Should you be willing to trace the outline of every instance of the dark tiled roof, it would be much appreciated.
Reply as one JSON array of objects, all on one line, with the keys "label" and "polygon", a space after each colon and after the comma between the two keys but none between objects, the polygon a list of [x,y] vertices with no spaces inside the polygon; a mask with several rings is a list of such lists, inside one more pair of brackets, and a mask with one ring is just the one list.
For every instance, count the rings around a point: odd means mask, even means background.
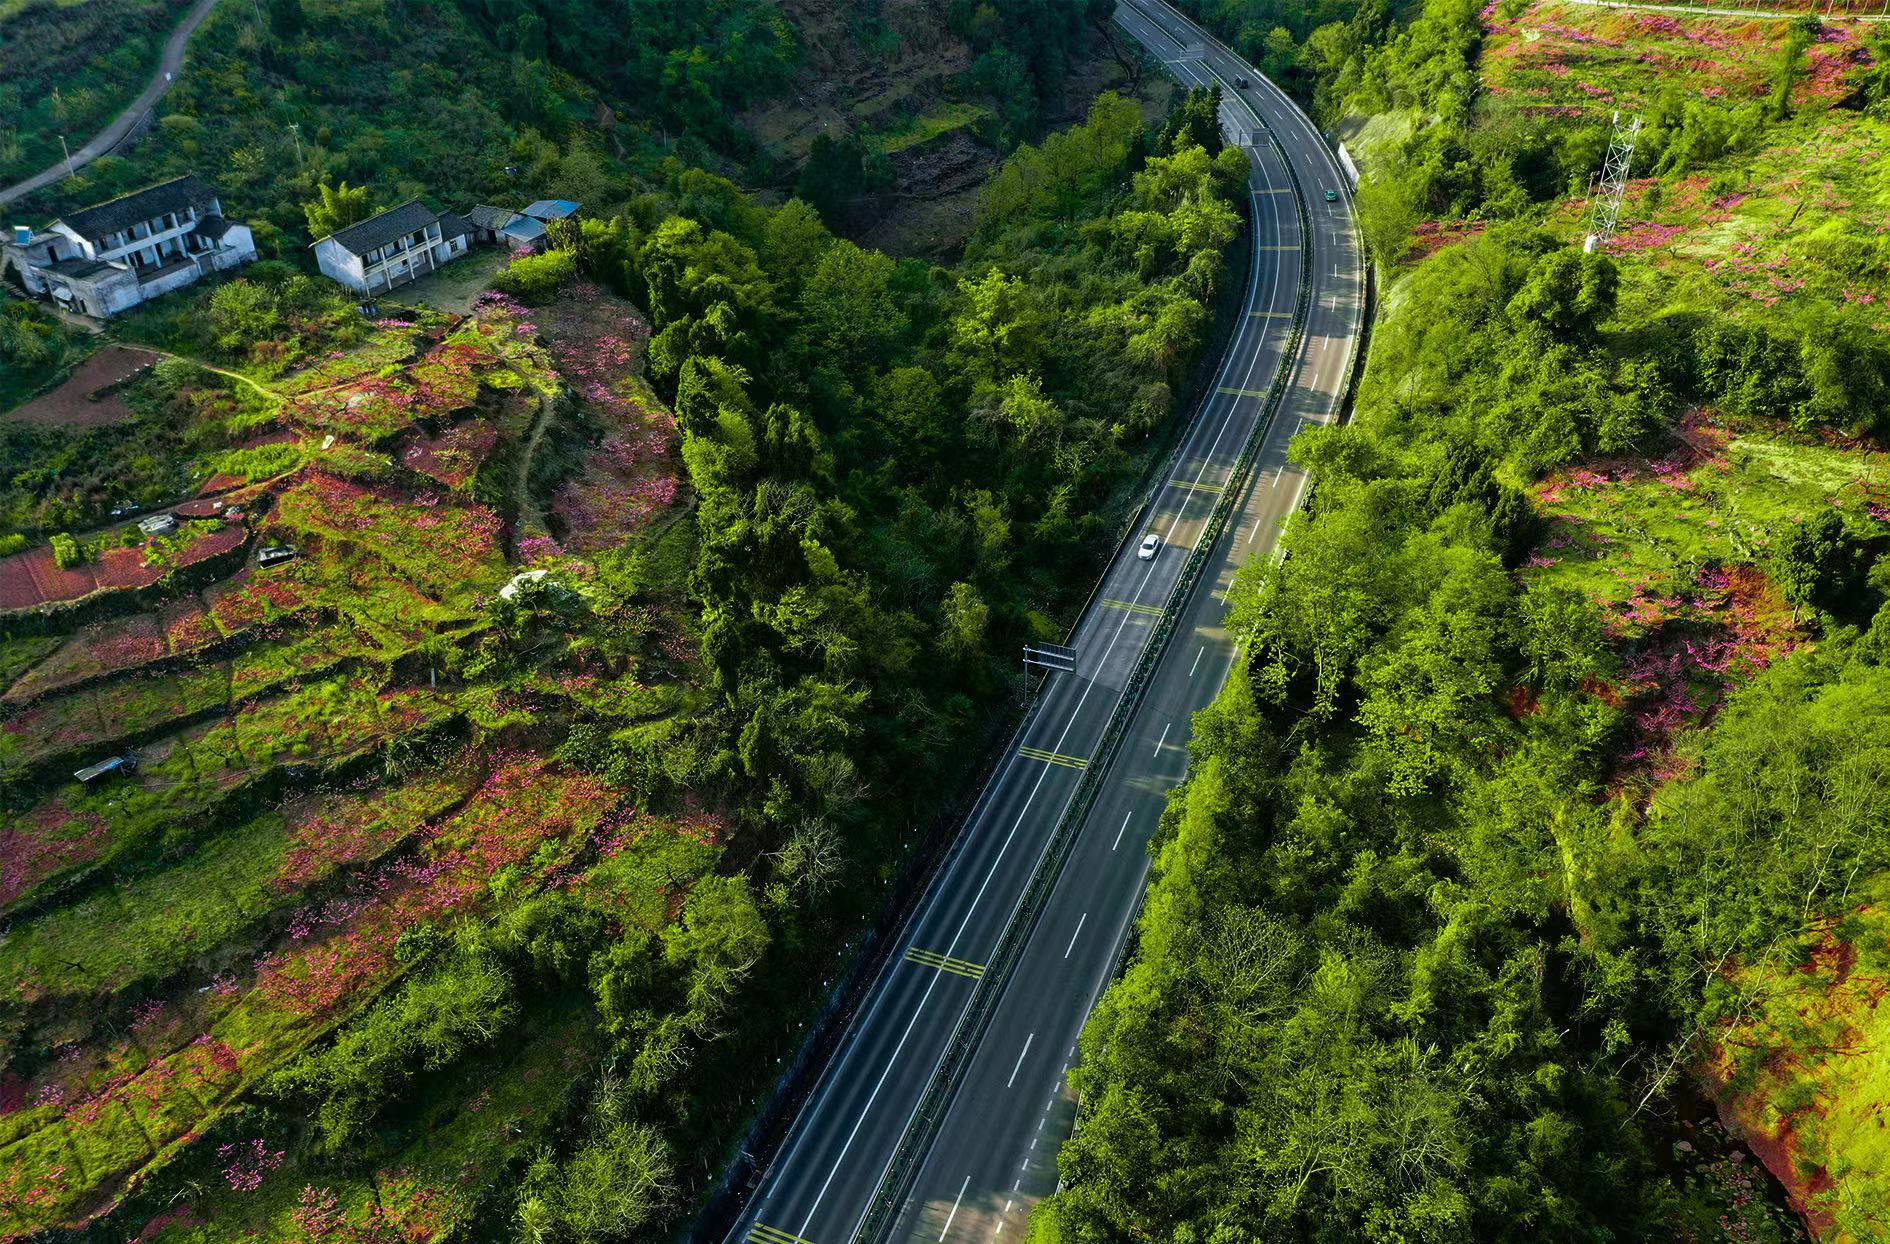
[{"label": "dark tiled roof", "polygon": [[442,241],[449,241],[455,238],[469,235],[473,229],[468,220],[450,212],[441,212],[439,216]]},{"label": "dark tiled roof", "polygon": [[63,223],[79,235],[95,241],[167,212],[182,212],[188,208],[196,208],[201,214],[217,196],[214,189],[195,175],[191,174],[132,193],[100,205],[80,210],[62,218]]},{"label": "dark tiled roof", "polygon": [[224,218],[217,215],[208,215],[200,218],[195,233],[212,241],[221,240],[232,225]]},{"label": "dark tiled roof", "polygon": [[123,269],[109,263],[83,259],[71,259],[49,265],[47,270],[68,279],[85,280],[106,271],[122,271]]},{"label": "dark tiled roof", "polygon": [[440,216],[417,201],[409,202],[332,234],[332,240],[353,254],[362,255],[423,229],[440,221]]},{"label": "dark tiled roof", "polygon": [[495,231],[504,227],[517,213],[507,209],[482,204],[475,206],[466,213],[467,220],[476,227]]}]

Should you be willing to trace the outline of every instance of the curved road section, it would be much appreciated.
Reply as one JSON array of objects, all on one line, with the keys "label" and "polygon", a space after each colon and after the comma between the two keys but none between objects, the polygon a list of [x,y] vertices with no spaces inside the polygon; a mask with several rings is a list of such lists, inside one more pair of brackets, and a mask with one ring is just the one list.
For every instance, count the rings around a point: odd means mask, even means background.
[{"label": "curved road section", "polygon": [[[1307,481],[1286,459],[1287,442],[1305,425],[1336,420],[1359,327],[1363,276],[1345,182],[1319,133],[1282,92],[1160,0],[1124,0],[1115,20],[1187,85],[1223,84],[1223,125],[1253,158],[1250,205],[1255,243],[1244,318],[1168,472],[1147,506],[1144,530],[1162,536],[1160,552],[1147,562],[1125,541],[1075,632],[1076,671],[1054,675],[974,809],[774,1160],[763,1173],[729,1240],[763,1244],[848,1244],[856,1239],[983,1241],[1021,1238],[1030,1206],[1056,1189],[1055,1148],[1071,1129],[1075,1106],[1064,1084],[1083,1022],[1113,975],[1147,880],[1147,845],[1171,789],[1184,777],[1191,716],[1219,692],[1236,654],[1223,623],[1226,587],[1247,559],[1270,554]],[[1082,789],[1088,804],[1072,834],[1057,832]],[[1182,571],[1192,560],[1200,578],[1188,593]]]},{"label": "curved road section", "polygon": [[25,180],[0,190],[0,207],[61,179],[110,151],[119,144],[169,90],[181,68],[186,46],[191,36],[216,6],[219,0],[199,0],[167,40],[157,71],[138,98],[106,127],[71,155],[70,163],[63,161]]}]

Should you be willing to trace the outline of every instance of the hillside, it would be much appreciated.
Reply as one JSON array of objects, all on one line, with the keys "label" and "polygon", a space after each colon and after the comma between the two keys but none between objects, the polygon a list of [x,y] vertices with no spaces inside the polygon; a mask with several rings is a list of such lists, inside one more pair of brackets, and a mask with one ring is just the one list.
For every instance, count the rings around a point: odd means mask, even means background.
[{"label": "hillside", "polygon": [[[1199,1233],[1233,1222],[1263,1239],[1878,1239],[1890,1230],[1882,1149],[1881,911],[1890,678],[1883,667],[1890,484],[1881,459],[1890,391],[1886,38],[1865,23],[1724,18],[1509,0],[1483,7],[1437,0],[1398,24],[1373,5],[1324,28],[1270,40],[1268,4],[1201,7],[1256,55],[1280,55],[1364,166],[1361,219],[1378,259],[1383,309],[1352,426],[1297,443],[1318,483],[1278,565],[1247,574],[1234,596],[1251,657],[1201,724],[1192,777],[1165,822],[1136,958],[1087,1029],[1080,1080],[1086,1111],[1060,1162],[1065,1189],[1033,1222],[1044,1241]],[[1643,118],[1618,236],[1593,257],[1581,254],[1594,176],[1617,108]]]},{"label": "hillside", "polygon": [[[1168,87],[1160,75],[1130,74],[1119,40],[1076,0],[1036,0],[981,14],[938,0],[863,5],[854,0],[726,0],[710,5],[638,4],[624,17],[586,0],[509,0],[501,4],[281,0],[220,6],[191,42],[186,69],[143,138],[13,207],[19,220],[36,220],[192,170],[216,183],[231,210],[256,223],[263,255],[296,260],[308,240],[300,207],[323,181],[367,185],[382,208],[416,197],[457,210],[480,201],[517,205],[553,195],[601,206],[620,202],[672,157],[734,177],[760,192],[800,192],[857,240],[898,252],[949,253],[969,235],[978,187],[1016,143],[1079,121],[1100,90],[1146,88],[1151,119],[1166,107]],[[144,0],[46,1],[11,16],[0,53],[0,100],[18,103],[0,136],[0,185],[57,161],[62,132],[75,148],[136,94],[183,7]],[[845,148],[808,164],[821,134]]]},{"label": "hillside", "polygon": [[[817,0],[787,0],[782,9],[799,34],[802,60],[787,91],[744,112],[743,124],[765,161],[778,167],[806,170],[817,141],[844,144],[824,209],[854,240],[895,253],[947,254],[963,243],[974,222],[978,190],[1012,144],[1042,128],[1060,128],[1079,121],[1097,92],[1111,90],[1143,99],[1152,121],[1165,111],[1171,90],[1168,77],[1145,71],[1114,26],[1097,20],[1098,10],[1068,36],[1068,52],[1045,46],[1022,25],[1028,4],[1009,11],[1020,35],[1008,38],[996,19],[972,15],[968,6],[906,0],[858,8]],[[1005,55],[1011,49],[1055,65],[1049,73]],[[798,189],[821,199],[817,184],[801,174]]]},{"label": "hillside", "polygon": [[[898,260],[837,237],[804,200],[764,200],[678,158],[642,172],[611,162],[599,206],[543,255],[470,259],[362,309],[336,285],[271,258],[115,320],[103,347],[16,300],[3,321],[13,359],[1,415],[0,665],[0,1238],[607,1240],[673,1231],[708,1193],[860,936],[956,812],[976,757],[1007,729],[1017,644],[1060,634],[1117,534],[1132,486],[1191,397],[1239,233],[1240,161],[1151,131],[1141,103],[1102,93],[1083,117],[998,166],[953,267]],[[388,142],[391,111],[335,102],[305,166],[236,181],[229,197],[286,213],[316,162],[348,167]],[[211,58],[175,94],[208,107],[217,74],[277,73]],[[555,191],[592,130],[576,128],[540,183]],[[161,126],[145,171],[183,154],[178,125]],[[462,271],[490,274],[494,288],[466,299]],[[117,756],[136,762],[83,780],[77,770]]]}]

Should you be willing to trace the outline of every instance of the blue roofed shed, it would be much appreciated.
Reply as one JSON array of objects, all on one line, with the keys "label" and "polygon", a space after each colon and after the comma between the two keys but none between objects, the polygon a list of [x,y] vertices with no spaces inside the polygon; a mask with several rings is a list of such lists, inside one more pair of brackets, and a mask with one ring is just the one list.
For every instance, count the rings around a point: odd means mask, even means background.
[{"label": "blue roofed shed", "polygon": [[523,214],[543,222],[548,222],[571,216],[579,210],[581,205],[576,202],[565,200],[539,200],[522,209]]},{"label": "blue roofed shed", "polygon": [[546,240],[546,230],[544,224],[528,216],[520,215],[496,231],[497,241],[514,249],[524,248],[535,250],[543,248]]}]

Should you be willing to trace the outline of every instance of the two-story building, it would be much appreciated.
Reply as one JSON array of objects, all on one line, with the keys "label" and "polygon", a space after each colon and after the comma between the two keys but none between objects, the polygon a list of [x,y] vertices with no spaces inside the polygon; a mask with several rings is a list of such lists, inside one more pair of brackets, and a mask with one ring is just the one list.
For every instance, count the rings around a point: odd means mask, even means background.
[{"label": "two-story building", "polygon": [[381,293],[425,275],[466,253],[472,228],[465,219],[451,213],[437,213],[415,200],[343,229],[313,244],[321,272],[359,294]]},{"label": "two-story building", "polygon": [[195,175],[186,175],[62,217],[40,231],[17,225],[0,251],[0,275],[16,271],[27,292],[48,297],[81,314],[105,319],[198,279],[209,272],[224,270],[257,258],[251,229],[223,217],[217,192]]}]

